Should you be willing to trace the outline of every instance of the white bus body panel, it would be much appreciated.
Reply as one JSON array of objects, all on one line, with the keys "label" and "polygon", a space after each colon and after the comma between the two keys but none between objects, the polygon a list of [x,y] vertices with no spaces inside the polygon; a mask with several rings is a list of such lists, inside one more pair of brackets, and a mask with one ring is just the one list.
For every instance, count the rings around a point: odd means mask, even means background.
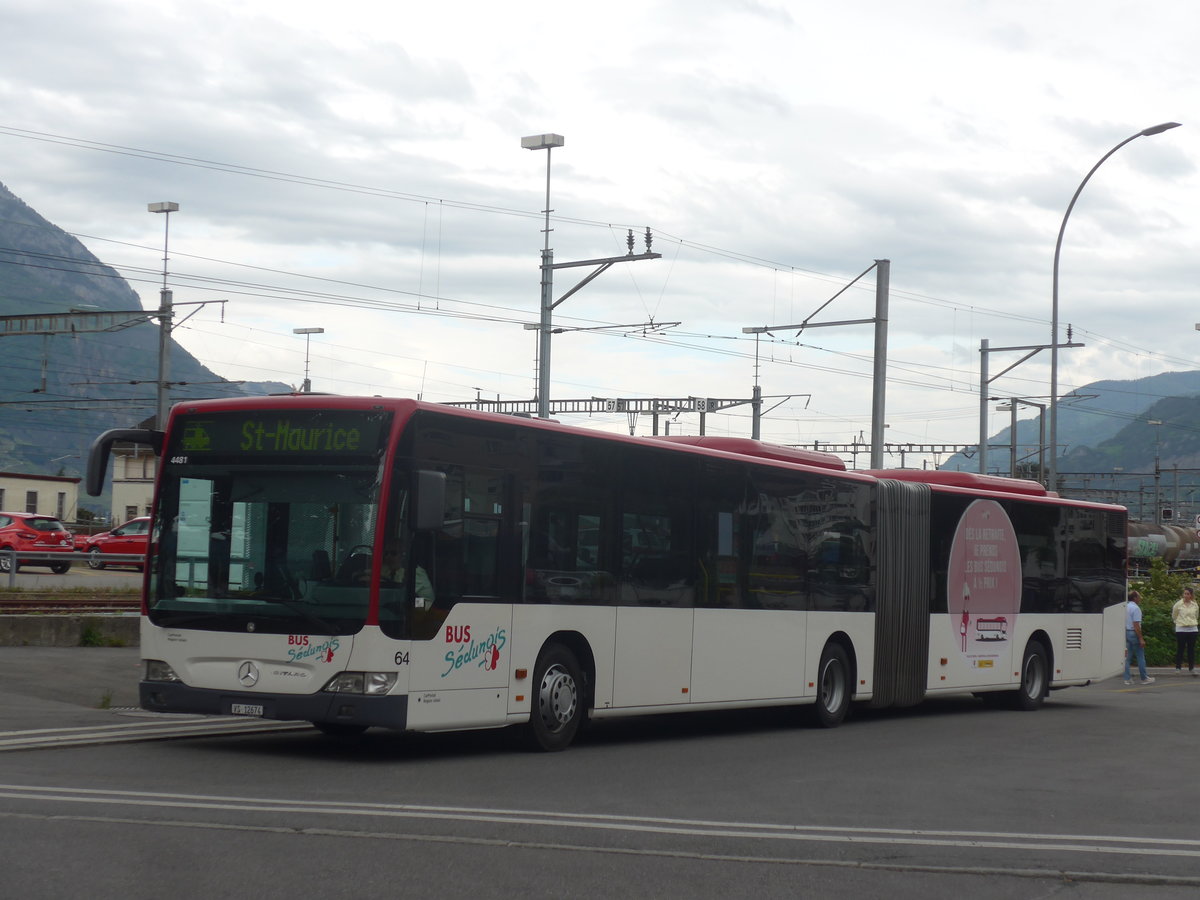
[{"label": "white bus body panel", "polygon": [[824,647],[834,634],[843,634],[850,639],[851,662],[856,674],[856,681],[850,685],[855,702],[870,699],[874,691],[874,653],[876,616],[872,613],[856,612],[813,611],[807,614],[807,655],[805,669],[805,695],[815,697],[817,692],[818,671]]},{"label": "white bus body panel", "polygon": [[616,653],[613,669],[613,707],[669,705],[689,702],[692,663],[693,619],[694,609],[688,608],[618,607],[616,619]]},{"label": "white bus body panel", "polygon": [[[949,615],[935,613],[929,617],[929,660],[927,682],[927,691],[931,693],[959,692],[977,687],[1002,685],[1013,682],[1012,667],[1015,653],[1018,666],[1025,642],[1018,632],[1006,631],[1004,639],[985,643],[976,642],[973,635],[955,630]],[[1028,616],[1021,616],[1018,621],[1022,631],[1026,627]],[[1020,643],[1021,650],[1015,650],[1014,645]]]},{"label": "white bus body panel", "polygon": [[[143,659],[159,659],[168,663],[184,683],[191,687],[242,693],[312,694],[320,690],[331,677],[347,669],[355,639],[353,635],[329,636],[190,631],[183,629],[159,628],[143,617],[140,629],[141,655]],[[258,681],[250,687],[239,681],[239,669],[243,662],[253,662],[258,670]]]},{"label": "white bus body panel", "polygon": [[1014,688],[1020,681],[1020,669],[1027,643],[1035,633],[1043,633],[1050,641],[1053,666],[1050,676],[1052,686],[1076,685],[1108,678],[1120,671],[1121,645],[1111,637],[1118,624],[1123,635],[1122,609],[1114,606],[1102,614],[1020,614],[1003,642],[988,643],[968,640],[966,654],[962,649],[962,635],[953,633],[944,614],[930,616],[930,658],[927,691],[933,695],[999,687]]},{"label": "white bus body panel", "polygon": [[[613,706],[613,670],[617,609],[613,607],[556,605],[552,606],[517,605],[512,607],[513,637],[510,669],[508,673],[510,680],[509,717],[515,721],[528,716],[531,709],[531,697],[536,691],[533,678],[538,653],[553,634],[566,632],[579,634],[590,646],[594,657],[596,672],[594,688],[596,709]],[[519,681],[514,673],[517,668],[526,670],[526,677]]]},{"label": "white bus body panel", "polygon": [[802,611],[715,609],[695,609],[695,636],[692,657],[692,704],[743,701],[764,698],[796,698],[812,692],[806,690],[806,613]]},{"label": "white bus body panel", "polygon": [[1125,604],[1121,603],[1104,609],[1104,647],[1100,678],[1112,677],[1122,672],[1126,645],[1125,632]]},{"label": "white bus body panel", "polygon": [[408,681],[408,728],[422,731],[504,725],[508,719],[509,684],[512,673],[512,607],[506,604],[485,604],[462,602],[455,606],[432,639],[402,643],[411,648]]}]

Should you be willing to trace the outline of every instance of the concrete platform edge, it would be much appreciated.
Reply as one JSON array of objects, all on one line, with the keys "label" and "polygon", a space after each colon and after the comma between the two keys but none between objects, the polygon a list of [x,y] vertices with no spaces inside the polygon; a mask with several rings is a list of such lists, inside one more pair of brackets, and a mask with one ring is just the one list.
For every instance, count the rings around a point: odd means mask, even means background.
[{"label": "concrete platform edge", "polygon": [[0,646],[61,647],[99,646],[116,647],[135,647],[139,645],[139,615],[135,613],[122,614],[38,615],[0,615]]}]

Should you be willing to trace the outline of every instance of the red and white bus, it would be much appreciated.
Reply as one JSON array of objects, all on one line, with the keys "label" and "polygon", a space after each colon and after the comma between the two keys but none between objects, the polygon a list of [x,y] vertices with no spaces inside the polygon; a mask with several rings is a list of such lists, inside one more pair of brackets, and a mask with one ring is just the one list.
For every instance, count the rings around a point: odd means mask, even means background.
[{"label": "red and white bus", "polygon": [[930,695],[963,691],[1036,709],[1050,690],[1115,675],[1124,641],[1125,509],[1058,498],[1031,482],[963,474],[902,470],[851,472],[834,456],[731,437],[635,438],[400,399],[297,395],[177,404],[165,432],[113,429],[96,440],[89,463],[88,490],[99,493],[113,441],[150,443],[161,456],[143,605],[141,703],[147,710],[307,720],[326,733],[353,734],[369,727],[429,731],[525,725],[536,747],[562,750],[587,718],[759,706],[811,705],[820,724],[837,726],[853,701],[879,706],[911,705]]}]

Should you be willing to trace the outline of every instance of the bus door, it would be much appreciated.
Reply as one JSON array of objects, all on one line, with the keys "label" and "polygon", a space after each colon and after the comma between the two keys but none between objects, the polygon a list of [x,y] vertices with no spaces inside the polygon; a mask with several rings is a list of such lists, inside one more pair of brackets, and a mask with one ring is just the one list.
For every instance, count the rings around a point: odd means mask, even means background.
[{"label": "bus door", "polygon": [[511,534],[510,482],[502,472],[484,468],[444,465],[438,467],[445,479],[444,504],[440,525],[420,530],[415,536],[412,555],[414,580],[408,612],[411,623],[411,666],[409,670],[410,721],[425,727],[453,727],[504,723],[508,708],[507,691],[511,670],[512,640],[512,605],[503,601],[515,569],[511,552],[506,552],[505,534]]}]

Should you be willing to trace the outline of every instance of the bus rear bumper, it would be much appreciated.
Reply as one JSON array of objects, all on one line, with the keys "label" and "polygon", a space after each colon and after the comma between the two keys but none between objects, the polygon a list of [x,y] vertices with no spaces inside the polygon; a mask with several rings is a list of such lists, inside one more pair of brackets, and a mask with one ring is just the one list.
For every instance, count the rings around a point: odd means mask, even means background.
[{"label": "bus rear bumper", "polygon": [[279,720],[297,720],[371,727],[375,726],[403,730],[407,725],[408,695],[367,696],[360,694],[323,692],[314,694],[244,693],[197,688],[178,683],[140,681],[139,698],[142,709],[157,712],[210,715],[236,715]]}]

